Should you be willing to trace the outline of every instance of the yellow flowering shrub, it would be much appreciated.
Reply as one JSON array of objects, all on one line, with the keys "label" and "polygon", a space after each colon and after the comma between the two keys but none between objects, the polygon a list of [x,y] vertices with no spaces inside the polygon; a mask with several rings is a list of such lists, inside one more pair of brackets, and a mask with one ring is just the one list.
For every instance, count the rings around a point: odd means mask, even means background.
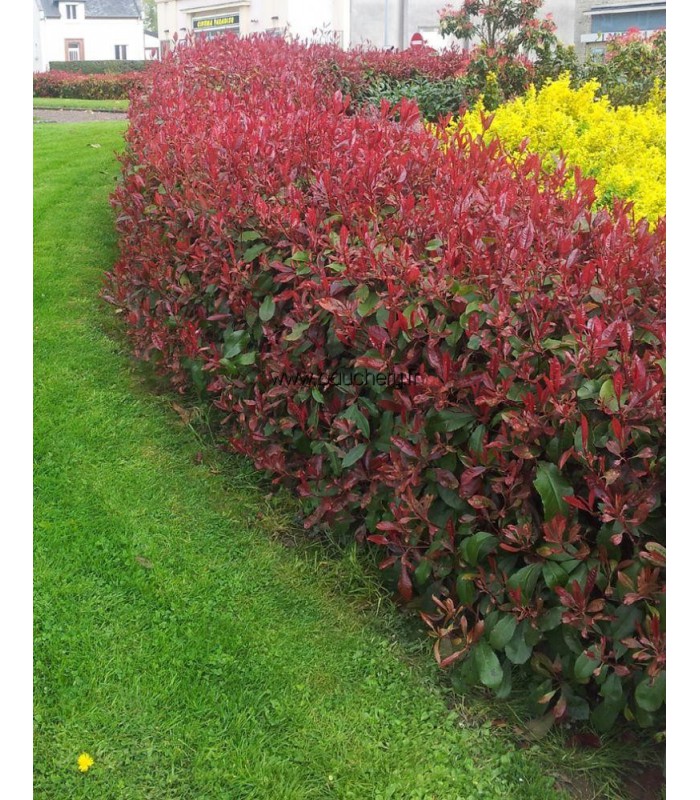
[{"label": "yellow flowering shrub", "polygon": [[[483,134],[487,142],[497,136],[508,151],[516,155],[523,140],[528,138],[527,151],[541,154],[546,167],[552,168],[563,152],[572,171],[576,165],[584,174],[597,179],[597,195],[602,204],[610,204],[614,196],[634,201],[636,217],[647,217],[652,221],[665,214],[666,195],[665,188],[666,155],[665,148],[665,103],[661,92],[657,91],[647,104],[639,107],[625,106],[614,108],[605,96],[596,100],[597,83],[592,81],[577,89],[571,87],[569,76],[565,75],[555,81],[547,84],[538,91],[532,86],[525,95],[499,107],[493,112],[486,112],[482,101],[471,111],[453,121],[448,129],[451,133],[468,132],[474,135]],[[488,118],[490,113],[495,114],[491,126],[484,132],[482,113]]]}]

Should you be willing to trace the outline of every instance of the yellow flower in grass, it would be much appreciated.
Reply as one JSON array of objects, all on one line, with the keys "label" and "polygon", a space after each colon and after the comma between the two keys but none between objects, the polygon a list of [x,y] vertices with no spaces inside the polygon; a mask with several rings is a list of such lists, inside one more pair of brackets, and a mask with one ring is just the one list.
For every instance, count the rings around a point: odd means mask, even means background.
[{"label": "yellow flower in grass", "polygon": [[77,760],[78,768],[80,772],[86,773],[89,769],[94,763],[94,759],[87,753],[85,752],[80,754]]}]

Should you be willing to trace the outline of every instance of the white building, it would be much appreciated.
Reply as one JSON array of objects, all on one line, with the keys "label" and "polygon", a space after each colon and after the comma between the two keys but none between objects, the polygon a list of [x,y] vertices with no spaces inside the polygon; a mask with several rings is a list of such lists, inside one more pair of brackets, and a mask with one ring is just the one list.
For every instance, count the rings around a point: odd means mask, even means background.
[{"label": "white building", "polygon": [[[286,29],[292,35],[307,39],[331,39],[343,47],[362,45],[402,49],[409,46],[412,35],[420,33],[425,43],[436,49],[444,48],[453,42],[442,38],[439,33],[439,11],[447,5],[447,0],[156,0],[158,17],[158,32],[162,47],[171,46],[174,35],[181,39],[191,33],[210,36],[230,29],[242,36],[260,32],[281,32]],[[559,30],[559,36],[567,45],[574,42],[575,0],[545,0],[543,13],[552,13]],[[452,0],[455,7],[459,5],[459,0]]]},{"label": "white building", "polygon": [[50,61],[97,60],[141,60],[145,57],[143,16],[139,0],[38,0],[34,0],[34,71],[48,70]]},{"label": "white building", "polygon": [[170,46],[175,35],[179,40],[190,34],[210,37],[226,31],[232,31],[242,36],[263,32],[281,33],[286,30],[290,35],[306,39],[333,41],[344,47],[348,47],[349,15],[351,0],[156,0],[158,23],[158,33],[162,47]]},{"label": "white building", "polygon": [[[455,41],[442,38],[439,32],[439,12],[447,6],[457,8],[462,4],[459,0],[396,0],[351,0],[351,14],[350,45],[370,44],[377,47],[391,47],[403,49],[409,46],[412,35],[419,33],[426,44],[436,49],[441,49]],[[541,15],[552,14],[559,38],[566,44],[574,44],[575,0],[545,0]]]}]

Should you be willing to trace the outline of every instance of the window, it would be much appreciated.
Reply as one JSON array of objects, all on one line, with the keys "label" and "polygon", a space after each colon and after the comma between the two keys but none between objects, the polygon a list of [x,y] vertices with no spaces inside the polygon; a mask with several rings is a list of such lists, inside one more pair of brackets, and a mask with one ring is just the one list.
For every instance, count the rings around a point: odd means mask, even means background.
[{"label": "window", "polygon": [[126,60],[127,56],[126,52],[128,47],[125,45],[115,45],[115,60]]},{"label": "window", "polygon": [[66,4],[66,18],[69,19],[73,19],[73,20],[77,19],[77,5],[73,4]]},{"label": "window", "polygon": [[78,61],[83,60],[83,40],[65,40],[65,46],[66,60],[71,61]]},{"label": "window", "polygon": [[595,13],[592,17],[592,23],[591,32],[607,34],[614,33],[624,33],[631,28],[647,31],[657,30],[666,27],[666,10],[641,10],[622,13]]}]

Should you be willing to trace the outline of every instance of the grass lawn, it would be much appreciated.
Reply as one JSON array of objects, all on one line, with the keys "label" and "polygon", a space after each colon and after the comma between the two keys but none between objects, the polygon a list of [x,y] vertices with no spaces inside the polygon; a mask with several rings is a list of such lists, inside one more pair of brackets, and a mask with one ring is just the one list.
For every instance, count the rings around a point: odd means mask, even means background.
[{"label": "grass lawn", "polygon": [[[170,798],[185,799],[408,798],[547,798],[555,796],[534,760],[481,728],[460,729],[433,684],[428,656],[412,667],[394,643],[349,606],[343,591],[317,578],[307,559],[269,535],[277,523],[259,479],[243,464],[234,476],[219,474],[210,457],[197,464],[198,440],[181,425],[164,398],[141,391],[128,358],[108,332],[112,314],[97,299],[101,276],[116,256],[115,239],[107,196],[118,172],[113,153],[119,147],[123,123],[86,123],[36,129],[35,236],[35,781],[37,798]],[[84,750],[96,759],[88,774],[78,773],[75,759]]]},{"label": "grass lawn", "polygon": [[99,100],[64,98],[45,98],[33,97],[33,107],[36,109],[58,109],[81,110],[110,111],[116,112],[121,111],[128,111],[129,100]]},{"label": "grass lawn", "polygon": [[[322,798],[418,800],[546,800],[559,796],[548,773],[584,786],[590,773],[603,786],[621,765],[614,741],[598,752],[564,749],[565,731],[519,750],[512,735],[488,721],[491,707],[476,694],[468,707],[449,707],[424,635],[415,649],[390,633],[400,629],[400,612],[385,605],[377,617],[358,610],[358,596],[365,597],[351,552],[339,559],[290,546],[288,502],[272,496],[250,466],[201,442],[173,410],[171,397],[147,389],[141,368],[131,362],[111,310],[97,298],[103,273],[117,256],[112,214],[107,199],[119,171],[113,153],[121,147],[121,121],[35,127],[35,787],[37,800],[249,800],[294,800]],[[96,761],[87,774],[78,773],[75,759],[86,750]],[[612,797],[614,793],[589,791],[575,797]]]}]

